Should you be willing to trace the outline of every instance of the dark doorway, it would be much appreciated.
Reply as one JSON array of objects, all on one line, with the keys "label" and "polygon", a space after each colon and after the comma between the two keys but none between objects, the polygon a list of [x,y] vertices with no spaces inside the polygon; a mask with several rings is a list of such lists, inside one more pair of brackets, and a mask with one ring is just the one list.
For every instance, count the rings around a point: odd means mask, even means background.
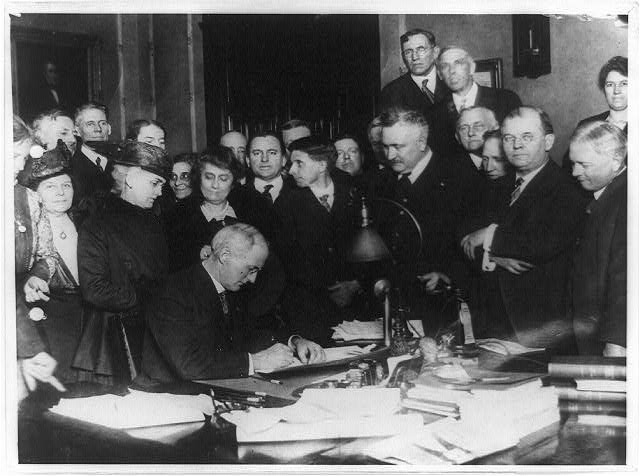
[{"label": "dark doorway", "polygon": [[205,90],[208,142],[213,145],[226,130],[238,130],[249,135],[261,130],[274,129],[292,117],[310,121],[315,132],[331,137],[346,131],[364,135],[368,122],[375,116],[375,101],[380,88],[379,42],[378,15],[204,15],[203,20],[203,41],[205,76]]}]

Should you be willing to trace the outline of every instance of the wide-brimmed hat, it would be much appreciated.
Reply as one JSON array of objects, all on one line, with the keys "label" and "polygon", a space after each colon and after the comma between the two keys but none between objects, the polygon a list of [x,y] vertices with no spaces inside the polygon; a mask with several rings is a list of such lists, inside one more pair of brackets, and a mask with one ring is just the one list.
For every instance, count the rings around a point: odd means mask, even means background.
[{"label": "wide-brimmed hat", "polygon": [[114,162],[122,165],[139,167],[166,179],[168,178],[171,168],[171,161],[165,150],[153,145],[141,142],[129,140],[124,143]]},{"label": "wide-brimmed hat", "polygon": [[62,140],[58,140],[56,148],[50,150],[46,150],[39,145],[35,145],[31,148],[25,164],[25,168],[20,174],[18,179],[21,184],[35,190],[42,181],[60,175],[66,174],[71,175],[70,164],[71,154]]}]

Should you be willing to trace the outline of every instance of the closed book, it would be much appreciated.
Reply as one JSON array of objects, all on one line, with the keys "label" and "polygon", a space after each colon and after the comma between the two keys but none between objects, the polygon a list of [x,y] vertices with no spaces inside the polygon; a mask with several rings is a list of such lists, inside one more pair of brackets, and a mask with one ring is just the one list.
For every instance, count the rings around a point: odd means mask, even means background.
[{"label": "closed book", "polygon": [[574,388],[560,387],[555,389],[559,400],[595,401],[596,402],[604,401],[613,402],[626,402],[626,393],[595,391],[582,391]]},{"label": "closed book", "polygon": [[598,414],[621,415],[626,415],[626,402],[588,401],[564,400],[560,400],[558,403],[559,412],[571,414]]},{"label": "closed book", "polygon": [[556,356],[548,365],[548,373],[553,378],[582,378],[626,380],[626,358],[622,357],[577,356]]}]

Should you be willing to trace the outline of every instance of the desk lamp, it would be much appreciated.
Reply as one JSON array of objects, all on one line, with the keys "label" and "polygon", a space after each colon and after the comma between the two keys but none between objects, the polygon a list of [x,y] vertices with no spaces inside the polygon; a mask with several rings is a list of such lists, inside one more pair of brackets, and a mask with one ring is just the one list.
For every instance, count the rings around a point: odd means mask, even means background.
[{"label": "desk lamp", "polygon": [[[370,263],[393,259],[394,257],[382,237],[372,225],[373,221],[370,217],[369,209],[365,196],[361,197],[361,225],[354,237],[348,250],[346,260],[352,263]],[[384,317],[383,322],[384,344],[387,347],[391,346],[391,311],[390,298],[391,284],[389,280],[384,278],[376,281],[374,285],[374,294],[378,297],[384,297]],[[407,208],[392,200],[384,199],[375,199],[374,202],[390,205],[398,218],[408,219],[416,227],[420,243],[418,249],[419,253],[422,241],[422,235],[418,222]]]}]

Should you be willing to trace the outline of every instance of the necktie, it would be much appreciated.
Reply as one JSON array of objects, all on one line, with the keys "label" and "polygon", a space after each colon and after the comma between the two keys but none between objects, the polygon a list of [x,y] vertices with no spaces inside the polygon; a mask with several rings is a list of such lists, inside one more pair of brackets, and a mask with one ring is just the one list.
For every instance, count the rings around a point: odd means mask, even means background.
[{"label": "necktie", "polygon": [[103,168],[101,166],[101,159],[100,157],[96,157],[96,164],[99,168]]},{"label": "necktie", "polygon": [[273,185],[269,184],[265,186],[262,193],[262,194],[272,205],[273,203],[273,199],[270,193],[270,191],[273,187]]},{"label": "necktie", "polygon": [[408,198],[411,187],[411,182],[409,179],[408,174],[404,174],[400,176],[400,177],[397,183],[396,192],[397,198],[402,201],[406,202],[407,197]]},{"label": "necktie", "polygon": [[524,181],[523,177],[519,177],[516,181],[514,187],[514,189],[511,194],[510,205],[511,206],[517,200],[520,195],[522,190],[521,187]]},{"label": "necktie", "polygon": [[326,210],[330,212],[331,208],[331,207],[328,200],[329,199],[329,195],[328,194],[324,194],[319,197],[318,198],[320,202],[325,208]]},{"label": "necktie", "polygon": [[230,314],[230,310],[228,301],[226,296],[226,292],[222,292],[218,294],[221,304],[223,312],[225,318],[228,318]]},{"label": "necktie", "polygon": [[428,79],[424,79],[422,82],[422,86],[421,88],[422,92],[426,95],[431,103],[434,103],[434,98],[435,100],[434,93],[427,87],[428,81]]}]

